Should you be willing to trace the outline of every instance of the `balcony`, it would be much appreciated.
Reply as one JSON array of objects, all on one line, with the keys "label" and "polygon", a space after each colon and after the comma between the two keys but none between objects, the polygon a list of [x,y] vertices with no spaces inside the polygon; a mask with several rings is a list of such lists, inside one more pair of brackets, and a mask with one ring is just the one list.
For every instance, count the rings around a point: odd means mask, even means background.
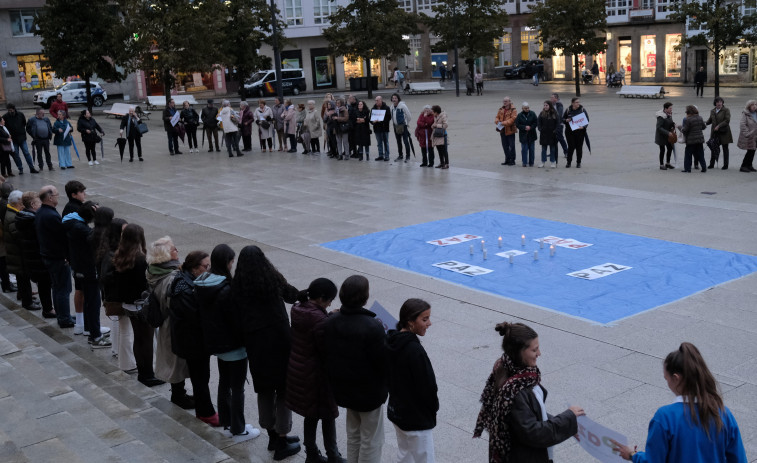
[{"label": "balcony", "polygon": [[631,8],[628,13],[629,21],[635,24],[654,23],[655,19],[655,12],[654,8]]}]

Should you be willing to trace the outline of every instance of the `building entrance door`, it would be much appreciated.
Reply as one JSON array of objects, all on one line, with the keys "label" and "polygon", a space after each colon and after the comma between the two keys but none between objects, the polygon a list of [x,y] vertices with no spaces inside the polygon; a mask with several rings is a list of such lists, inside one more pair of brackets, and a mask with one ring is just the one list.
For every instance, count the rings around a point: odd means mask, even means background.
[{"label": "building entrance door", "polygon": [[707,50],[695,50],[695,72],[698,72],[701,67],[705,68],[704,69],[706,73],[707,70]]}]

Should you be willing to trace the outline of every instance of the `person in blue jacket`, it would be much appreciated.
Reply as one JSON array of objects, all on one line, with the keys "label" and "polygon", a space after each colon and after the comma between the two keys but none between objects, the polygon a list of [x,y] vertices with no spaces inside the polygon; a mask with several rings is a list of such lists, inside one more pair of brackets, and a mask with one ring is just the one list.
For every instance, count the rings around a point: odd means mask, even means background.
[{"label": "person in blue jacket", "polygon": [[678,349],[667,356],[664,362],[664,376],[669,388],[677,397],[675,402],[658,409],[649,425],[648,435],[645,450],[642,452],[613,440],[612,442],[622,458],[638,463],[654,462],[683,463],[747,463],[745,451],[738,426],[729,409],[724,405],[715,380],[698,349],[691,343],[683,342]]}]

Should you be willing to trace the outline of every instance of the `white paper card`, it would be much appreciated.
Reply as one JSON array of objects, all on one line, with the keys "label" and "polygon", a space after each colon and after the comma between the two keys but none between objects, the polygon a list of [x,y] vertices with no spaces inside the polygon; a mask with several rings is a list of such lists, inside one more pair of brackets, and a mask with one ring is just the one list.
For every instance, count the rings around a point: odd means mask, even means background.
[{"label": "white paper card", "polygon": [[571,238],[563,238],[552,236],[546,236],[546,237],[534,239],[534,241],[538,242],[542,239],[546,245],[553,244],[560,247],[571,249],[579,249],[591,246],[593,245],[590,243],[584,243]]},{"label": "white paper card", "polygon": [[502,252],[496,253],[496,255],[504,258],[508,258],[511,256],[517,256],[527,254],[526,252],[517,250],[510,250]]},{"label": "white paper card", "polygon": [[569,122],[572,131],[588,125],[589,122],[585,112],[580,113],[580,114],[573,116]]},{"label": "white paper card", "polygon": [[632,269],[632,267],[610,263],[606,263],[567,274],[569,276],[589,280],[593,280],[616,274],[622,271]]},{"label": "white paper card", "polygon": [[179,111],[176,111],[174,115],[172,117],[170,121],[171,125],[174,126],[179,122],[181,115]]},{"label": "white paper card", "polygon": [[439,246],[446,246],[483,238],[481,236],[469,234],[461,234],[450,237],[435,240],[427,241],[428,244]]},{"label": "white paper card", "polygon": [[492,272],[493,270],[457,261],[446,261],[438,263],[432,265],[434,266],[443,269],[466,275],[470,276],[474,276],[487,274]]},{"label": "white paper card", "polygon": [[617,452],[613,451],[613,444],[609,441],[612,439],[626,446],[628,442],[627,437],[613,430],[607,428],[593,421],[585,416],[577,417],[578,425],[579,445],[588,453],[595,458],[604,463],[620,463],[624,461]]},{"label": "white paper card", "polygon": [[381,305],[376,300],[369,310],[375,313],[377,318],[382,324],[384,328],[385,332],[391,329],[395,329],[398,321]]},{"label": "white paper card", "polygon": [[386,110],[372,110],[371,114],[371,118],[370,121],[373,122],[383,122],[384,118],[385,118]]},{"label": "white paper card", "polygon": [[63,134],[63,139],[65,140],[69,134],[71,132],[72,128],[71,124],[67,124],[66,128]]}]

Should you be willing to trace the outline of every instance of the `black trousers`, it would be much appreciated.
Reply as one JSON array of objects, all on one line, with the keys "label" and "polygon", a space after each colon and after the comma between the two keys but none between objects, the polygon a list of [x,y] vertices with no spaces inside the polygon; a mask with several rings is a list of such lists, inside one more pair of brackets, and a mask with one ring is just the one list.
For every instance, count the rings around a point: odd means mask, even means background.
[{"label": "black trousers", "polygon": [[137,366],[139,379],[149,379],[154,377],[153,360],[153,348],[154,330],[147,322],[135,317],[129,317],[134,333],[133,352]]},{"label": "black trousers", "polygon": [[[52,287],[49,272],[39,272],[41,273],[32,272],[28,277],[37,284],[38,294],[43,311],[50,312],[54,309],[52,299]],[[29,297],[32,297],[31,286],[29,289]]]},{"label": "black trousers", "polygon": [[[329,458],[335,458],[339,453],[337,443],[336,434],[335,419],[320,419],[325,450]],[[319,418],[304,417],[304,445],[307,451],[313,451],[317,449],[316,436],[317,426]]]},{"label": "black trousers", "polygon": [[218,359],[219,380],[217,401],[218,407],[219,421],[222,426],[230,428],[232,434],[239,434],[245,431],[244,406],[244,386],[247,374],[247,358],[241,360],[228,362]]},{"label": "black trousers", "polygon": [[434,163],[435,156],[434,154],[434,150],[433,146],[429,146],[428,148],[425,147],[421,147],[422,159],[422,164],[431,165],[435,164]]},{"label": "black trousers", "polygon": [[198,356],[190,356],[185,359],[189,370],[190,378],[192,384],[195,403],[195,412],[198,417],[212,417],[216,412],[211,399],[211,395],[209,390],[210,368],[210,356],[206,355],[200,355]]},{"label": "black trousers", "polygon": [[436,149],[439,155],[440,165],[449,165],[448,149],[446,145],[437,145]]},{"label": "black trousers", "polygon": [[[665,163],[669,164],[670,162],[671,156],[673,149],[673,145],[669,142],[668,142],[664,145],[660,145],[659,148],[659,163],[660,165],[664,165]],[[668,161],[664,162],[664,155],[666,148],[667,150],[667,160]]]},{"label": "black trousers", "polygon": [[134,146],[136,143],[138,157],[142,159],[141,137],[136,137],[132,138],[128,138],[129,155],[131,160],[135,159],[134,158]]},{"label": "black trousers", "polygon": [[97,143],[93,142],[84,142],[85,148],[85,153],[88,161],[95,161],[96,159],[96,147]]},{"label": "black trousers", "polygon": [[7,176],[12,173],[12,166],[10,158],[11,152],[4,151],[0,151],[0,172],[3,176]]},{"label": "black trousers", "polygon": [[755,152],[754,148],[749,150],[747,150],[744,159],[743,159],[741,167],[744,167],[751,168],[753,163]]},{"label": "black trousers", "polygon": [[95,276],[89,277],[81,277],[77,275],[74,279],[82,289],[84,296],[84,305],[83,309],[84,321],[84,329],[90,333],[89,340],[94,340],[101,336],[100,329],[100,313],[101,305],[100,290],[97,278]]},{"label": "black trousers", "polygon": [[696,87],[696,96],[703,96],[703,91],[704,83],[695,83]]},{"label": "black trousers", "polygon": [[[41,170],[44,164],[45,159],[49,169],[52,168],[52,162],[50,153],[49,148],[49,139],[38,139],[33,141],[33,145],[36,146],[37,157],[38,159],[38,164]],[[43,150],[45,157],[43,161]]]},{"label": "black trousers", "polygon": [[579,129],[581,130],[569,131],[566,130],[566,137],[568,144],[567,164],[570,165],[572,162],[574,152],[575,152],[577,164],[580,164],[582,159],[582,153],[585,136],[585,129]]},{"label": "black trousers", "polygon": [[213,151],[213,141],[215,141],[215,150],[220,151],[218,132],[219,132],[218,127],[211,128],[206,128],[204,129],[206,133],[208,141],[209,151]]},{"label": "black trousers", "polygon": [[186,132],[187,142],[190,149],[199,148],[197,141],[197,126],[185,124],[185,128]]},{"label": "black trousers", "polygon": [[706,165],[704,155],[704,149],[702,144],[686,145],[684,160],[684,171],[691,171],[692,157],[694,158],[696,164],[701,166],[702,170],[706,170]]}]

